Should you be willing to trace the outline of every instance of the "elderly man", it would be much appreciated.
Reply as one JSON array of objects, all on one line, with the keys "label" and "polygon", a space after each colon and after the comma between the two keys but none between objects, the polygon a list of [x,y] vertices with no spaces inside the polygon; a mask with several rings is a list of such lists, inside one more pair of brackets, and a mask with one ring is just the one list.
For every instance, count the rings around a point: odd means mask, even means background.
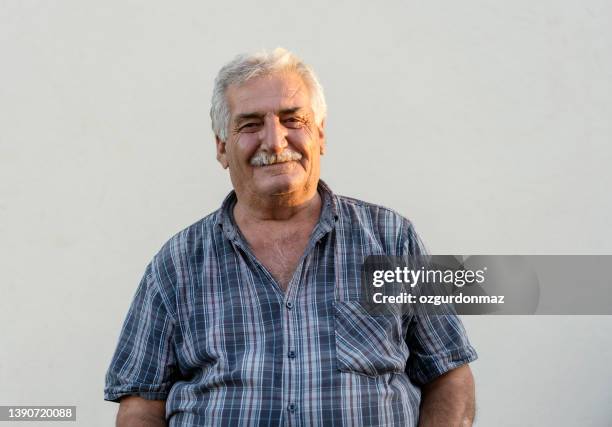
[{"label": "elderly man", "polygon": [[334,194],[320,178],[320,157],[325,151],[324,121],[326,110],[322,89],[311,69],[285,49],[240,56],[222,68],[215,82],[211,112],[218,162],[229,171],[233,189],[218,210],[175,235],[158,252],[147,267],[124,324],[106,379],[105,400],[121,402],[116,423],[120,426],[290,425],[445,426],[470,426],[474,415],[474,384],[468,364],[477,357],[457,316],[400,316],[394,319],[368,314],[359,302],[361,266],[368,255],[418,255],[423,249],[411,223],[390,209]]}]

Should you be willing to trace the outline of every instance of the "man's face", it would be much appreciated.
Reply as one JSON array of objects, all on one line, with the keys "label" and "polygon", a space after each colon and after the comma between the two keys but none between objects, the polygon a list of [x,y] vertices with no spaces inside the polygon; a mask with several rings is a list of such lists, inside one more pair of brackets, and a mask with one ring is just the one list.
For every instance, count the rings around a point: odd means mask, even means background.
[{"label": "man's face", "polygon": [[278,73],[264,76],[253,79],[240,86],[231,86],[225,91],[230,109],[230,118],[227,141],[223,142],[217,138],[217,158],[224,168],[228,167],[233,186],[239,196],[258,197],[284,195],[298,203],[305,200],[299,199],[312,195],[320,176],[320,156],[324,150],[324,140],[323,123],[315,123],[308,90],[300,76],[294,73]]}]

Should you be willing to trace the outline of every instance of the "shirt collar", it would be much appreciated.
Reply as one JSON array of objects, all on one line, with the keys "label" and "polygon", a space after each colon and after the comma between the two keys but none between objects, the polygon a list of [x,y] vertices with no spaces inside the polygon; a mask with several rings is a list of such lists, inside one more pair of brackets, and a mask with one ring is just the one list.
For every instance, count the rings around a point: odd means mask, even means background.
[{"label": "shirt collar", "polygon": [[[322,208],[318,226],[323,234],[329,231],[334,227],[338,217],[338,209],[334,194],[326,183],[320,179],[317,186],[317,190],[321,196],[322,204]],[[233,189],[225,198],[222,203],[218,217],[215,226],[219,226],[228,239],[234,241],[237,237],[238,233],[238,229],[234,222],[233,213],[233,209],[237,200],[236,194]]]}]

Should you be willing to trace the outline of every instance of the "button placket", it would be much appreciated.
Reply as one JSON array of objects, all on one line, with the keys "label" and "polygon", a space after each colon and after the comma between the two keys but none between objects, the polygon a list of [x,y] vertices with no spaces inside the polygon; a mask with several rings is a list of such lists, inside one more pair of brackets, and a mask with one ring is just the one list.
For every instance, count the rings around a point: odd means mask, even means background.
[{"label": "button placket", "polygon": [[296,354],[296,342],[298,339],[298,324],[299,314],[297,300],[298,286],[294,283],[289,283],[286,295],[284,315],[285,320],[284,324],[285,328],[283,332],[284,338],[283,349],[284,353],[283,362],[283,376],[285,380],[283,385],[286,392],[285,394],[286,398],[285,404],[287,419],[287,425],[292,426],[297,424],[296,416],[297,412],[297,405],[296,401],[298,392],[297,387],[299,381],[298,377],[299,373],[295,362]]}]

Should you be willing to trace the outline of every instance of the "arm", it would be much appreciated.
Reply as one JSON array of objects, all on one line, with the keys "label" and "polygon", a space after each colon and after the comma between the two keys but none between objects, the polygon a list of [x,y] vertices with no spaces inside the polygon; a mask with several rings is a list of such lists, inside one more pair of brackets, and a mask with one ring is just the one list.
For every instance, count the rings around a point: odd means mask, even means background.
[{"label": "arm", "polygon": [[149,400],[135,396],[128,396],[121,399],[116,422],[116,427],[163,427],[167,426],[165,415],[165,400]]},{"label": "arm", "polygon": [[164,301],[162,292],[151,263],[139,285],[123,325],[112,361],[106,375],[104,394],[105,400],[120,403],[116,423],[118,427],[135,426],[165,426],[165,402],[174,383],[177,379],[179,370],[174,347],[175,321]]},{"label": "arm", "polygon": [[475,387],[471,370],[467,363],[444,374],[422,387],[422,397],[420,411],[419,427],[471,427],[475,414]]}]

